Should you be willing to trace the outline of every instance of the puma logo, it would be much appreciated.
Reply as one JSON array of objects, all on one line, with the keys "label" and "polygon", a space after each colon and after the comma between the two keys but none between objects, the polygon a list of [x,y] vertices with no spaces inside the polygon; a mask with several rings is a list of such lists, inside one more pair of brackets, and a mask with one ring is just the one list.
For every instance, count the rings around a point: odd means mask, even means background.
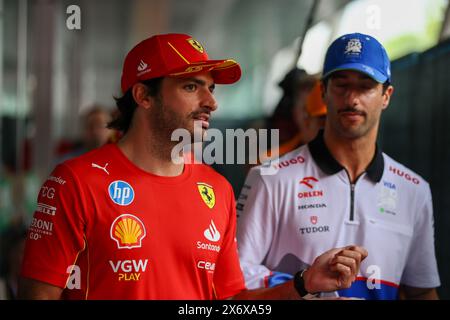
[{"label": "puma logo", "polygon": [[101,169],[102,170],[108,174],[109,176],[109,173],[106,168],[107,167],[109,163],[106,163],[104,167],[101,166],[95,163],[92,163],[92,167],[95,168]]}]

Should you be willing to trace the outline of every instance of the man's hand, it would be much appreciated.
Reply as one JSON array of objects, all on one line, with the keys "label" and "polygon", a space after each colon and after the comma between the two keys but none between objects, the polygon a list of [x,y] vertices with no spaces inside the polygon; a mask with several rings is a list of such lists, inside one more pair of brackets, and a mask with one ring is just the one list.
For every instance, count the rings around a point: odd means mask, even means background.
[{"label": "man's hand", "polygon": [[361,262],[367,257],[368,253],[364,248],[357,246],[348,246],[343,248],[332,249],[317,257],[314,261],[311,267],[306,270],[303,275],[306,290],[311,293],[333,291],[350,287],[358,274]]}]

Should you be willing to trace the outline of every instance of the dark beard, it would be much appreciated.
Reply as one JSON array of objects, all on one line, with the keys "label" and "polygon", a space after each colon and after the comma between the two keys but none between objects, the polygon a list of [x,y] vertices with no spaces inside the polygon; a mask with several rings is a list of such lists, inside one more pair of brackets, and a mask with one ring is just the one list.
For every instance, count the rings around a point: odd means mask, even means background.
[{"label": "dark beard", "polygon": [[186,127],[186,119],[181,118],[179,114],[169,111],[170,109],[166,108],[163,103],[162,99],[159,97],[155,98],[154,112],[151,113],[151,117],[150,122],[152,127],[152,131],[161,143],[163,144],[166,142],[171,142],[172,133],[177,129]]}]

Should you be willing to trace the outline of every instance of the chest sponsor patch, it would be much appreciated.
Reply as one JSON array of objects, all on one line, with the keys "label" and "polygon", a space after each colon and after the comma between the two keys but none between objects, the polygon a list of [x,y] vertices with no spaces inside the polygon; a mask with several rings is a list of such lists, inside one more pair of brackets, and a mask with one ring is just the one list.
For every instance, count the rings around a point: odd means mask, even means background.
[{"label": "chest sponsor patch", "polygon": [[208,208],[212,209],[215,205],[216,200],[214,191],[212,186],[208,185],[209,184],[199,182],[197,185],[198,191],[202,199],[207,206]]},{"label": "chest sponsor patch", "polygon": [[146,236],[146,230],[145,226],[141,220],[135,216],[130,214],[122,214],[114,220],[111,226],[110,231],[110,235],[111,239],[117,243],[118,249],[127,249],[140,248],[142,245],[142,241]]},{"label": "chest sponsor patch", "polygon": [[134,191],[132,187],[129,183],[126,182],[121,180],[118,180],[111,183],[108,188],[109,195],[112,201],[117,204],[122,206],[126,206],[132,203],[134,199]]}]

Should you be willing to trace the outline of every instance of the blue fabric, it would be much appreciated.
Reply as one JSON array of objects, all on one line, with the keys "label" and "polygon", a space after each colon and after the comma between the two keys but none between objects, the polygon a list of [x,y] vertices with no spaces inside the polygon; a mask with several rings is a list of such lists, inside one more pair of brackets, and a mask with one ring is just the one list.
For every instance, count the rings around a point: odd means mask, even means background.
[{"label": "blue fabric", "polygon": [[368,35],[357,33],[343,35],[335,40],[330,46],[327,51],[324,63],[323,72],[323,77],[325,78],[335,71],[344,70],[355,70],[366,74],[379,83],[383,83],[387,81],[391,82],[390,62],[385,49],[376,39]]},{"label": "blue fabric", "polygon": [[350,297],[363,298],[369,300],[394,300],[398,299],[398,287],[393,286],[380,283],[380,289],[369,289],[367,286],[366,280],[356,280],[349,289],[338,290],[339,295],[343,297]]},{"label": "blue fabric", "polygon": [[273,287],[281,284],[293,279],[293,276],[289,274],[280,272],[274,272],[269,276],[268,281],[268,287]]}]

